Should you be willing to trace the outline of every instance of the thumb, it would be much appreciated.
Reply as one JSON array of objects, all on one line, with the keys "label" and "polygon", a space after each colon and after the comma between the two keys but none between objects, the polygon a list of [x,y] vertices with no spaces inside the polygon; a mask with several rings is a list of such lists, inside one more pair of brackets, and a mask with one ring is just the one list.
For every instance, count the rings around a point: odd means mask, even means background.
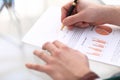
[{"label": "thumb", "polygon": [[84,21],[84,14],[81,12],[67,17],[63,20],[63,24],[66,26],[68,26],[76,24],[76,23]]}]

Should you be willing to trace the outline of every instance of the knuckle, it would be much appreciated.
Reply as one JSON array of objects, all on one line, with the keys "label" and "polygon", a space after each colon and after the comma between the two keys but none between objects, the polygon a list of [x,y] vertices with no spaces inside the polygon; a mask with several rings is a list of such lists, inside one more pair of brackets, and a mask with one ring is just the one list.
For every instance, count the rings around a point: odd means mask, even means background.
[{"label": "knuckle", "polygon": [[54,42],[53,40],[53,44],[57,43],[58,41],[59,40],[55,40]]},{"label": "knuckle", "polygon": [[40,68],[40,66],[39,65],[35,65],[34,69],[35,67],[35,70],[39,70]]},{"label": "knuckle", "polygon": [[46,73],[51,74],[52,74],[54,70],[53,69],[51,66],[48,66],[46,69]]},{"label": "knuckle", "polygon": [[41,53],[37,56],[40,58],[44,58],[45,57],[44,53]]},{"label": "knuckle", "polygon": [[67,50],[69,49],[69,47],[64,45],[60,47],[62,48],[60,49]]},{"label": "knuckle", "polygon": [[54,56],[57,57],[61,57],[59,56],[63,53],[62,52],[61,50],[55,50]]},{"label": "knuckle", "polygon": [[55,50],[55,54],[60,54],[62,52],[59,50]]},{"label": "knuckle", "polygon": [[54,63],[55,61],[54,57],[53,59],[52,57],[50,60],[49,58],[49,63]]},{"label": "knuckle", "polygon": [[46,42],[42,47],[42,49],[46,49],[46,48],[50,43],[51,42]]}]

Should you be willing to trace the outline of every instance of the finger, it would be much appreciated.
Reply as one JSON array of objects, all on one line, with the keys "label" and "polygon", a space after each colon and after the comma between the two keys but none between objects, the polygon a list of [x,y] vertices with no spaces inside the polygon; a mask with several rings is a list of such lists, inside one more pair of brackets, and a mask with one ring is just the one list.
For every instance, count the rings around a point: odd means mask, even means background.
[{"label": "finger", "polygon": [[85,17],[83,16],[83,12],[79,12],[79,13],[66,17],[63,21],[63,24],[66,26],[73,25],[78,22],[83,22]]},{"label": "finger", "polygon": [[42,49],[47,50],[48,50],[53,56],[57,50],[58,52],[58,48],[53,44],[49,42],[48,42],[44,44],[42,48]]},{"label": "finger", "polygon": [[75,27],[73,26],[68,26],[67,28],[70,30],[71,30]]},{"label": "finger", "polygon": [[91,25],[88,24],[90,23],[84,22],[77,22],[75,25],[75,27],[85,28]]},{"label": "finger", "polygon": [[27,63],[25,66],[30,69],[42,72],[46,72],[47,68],[47,66],[45,65],[41,65],[35,64]]},{"label": "finger", "polygon": [[54,45],[58,48],[67,48],[67,46],[61,42],[56,40],[56,41],[53,42]]},{"label": "finger", "polygon": [[62,14],[61,12],[61,22],[62,22],[64,18],[65,18],[68,11],[72,3],[73,2],[71,2],[67,4],[62,7],[61,10]]},{"label": "finger", "polygon": [[73,25],[76,27],[80,27],[82,24],[82,22],[78,22]]},{"label": "finger", "polygon": [[67,26],[68,29],[71,30],[75,27],[80,27],[82,24],[82,22],[77,22],[79,23],[75,23],[74,25]]},{"label": "finger", "polygon": [[41,51],[41,52],[37,50],[36,51],[35,49],[34,54],[40,58],[47,63],[49,63],[52,57],[53,56],[48,55],[45,51]]},{"label": "finger", "polygon": [[79,27],[85,28],[90,26],[90,24],[88,23],[84,23]]}]

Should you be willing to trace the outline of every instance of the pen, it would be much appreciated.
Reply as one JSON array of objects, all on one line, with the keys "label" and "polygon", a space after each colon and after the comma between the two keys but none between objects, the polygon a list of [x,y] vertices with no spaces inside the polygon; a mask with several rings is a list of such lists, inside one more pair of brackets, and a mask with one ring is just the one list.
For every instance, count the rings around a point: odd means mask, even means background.
[{"label": "pen", "polygon": [[[73,11],[77,4],[77,0],[74,0],[74,1],[68,11],[66,17],[71,15]],[[62,25],[61,30],[64,30],[62,29],[66,26]]]}]

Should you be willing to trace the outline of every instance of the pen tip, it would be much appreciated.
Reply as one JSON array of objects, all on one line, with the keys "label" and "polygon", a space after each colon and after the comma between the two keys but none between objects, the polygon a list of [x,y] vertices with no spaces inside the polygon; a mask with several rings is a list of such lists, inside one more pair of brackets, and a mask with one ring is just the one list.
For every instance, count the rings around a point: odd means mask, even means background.
[{"label": "pen tip", "polygon": [[64,27],[64,25],[62,25],[61,30],[62,31]]}]

